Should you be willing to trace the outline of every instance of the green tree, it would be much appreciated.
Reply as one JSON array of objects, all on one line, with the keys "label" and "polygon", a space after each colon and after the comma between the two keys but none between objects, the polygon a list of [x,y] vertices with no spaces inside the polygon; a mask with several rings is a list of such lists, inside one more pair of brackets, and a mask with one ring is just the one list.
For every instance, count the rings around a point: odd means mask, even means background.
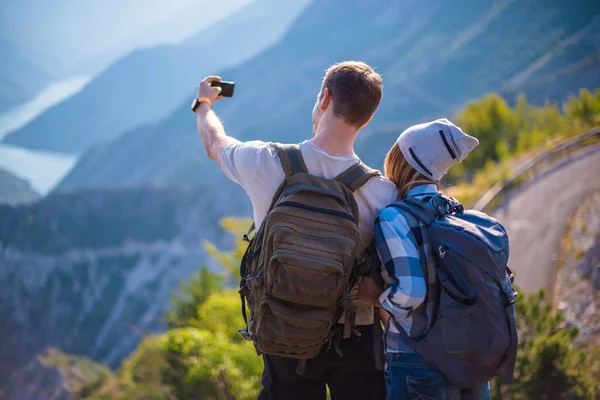
[{"label": "green tree", "polygon": [[545,301],[545,291],[541,290],[535,294],[520,294],[517,303],[517,324],[519,332],[519,344],[514,383],[510,385],[503,385],[502,380],[497,380],[494,385],[495,399],[541,399],[594,399],[597,394],[597,390],[589,370],[589,360],[586,360],[586,353],[573,344],[579,333],[576,327],[566,328],[563,314],[559,311],[554,311],[549,303]]},{"label": "green tree", "polygon": [[169,327],[173,328],[189,326],[191,319],[196,318],[198,306],[208,299],[210,295],[223,289],[225,277],[219,274],[213,273],[202,267],[199,271],[192,276],[188,281],[180,284],[180,293],[172,294],[172,308],[166,313],[165,318]]},{"label": "green tree", "polygon": [[173,395],[171,391],[162,381],[162,366],[167,364],[162,347],[165,340],[164,336],[149,336],[142,341],[134,353],[127,359],[123,363],[120,369],[113,377],[108,379],[99,390],[90,396],[84,398],[96,400],[151,400],[174,399]]},{"label": "green tree", "polygon": [[600,89],[596,89],[595,97],[591,92],[586,89],[581,89],[578,97],[574,96],[570,96],[568,101],[564,105],[563,107],[565,115],[570,121],[575,121],[589,126],[598,122],[597,118],[600,113]]},{"label": "green tree", "polygon": [[466,132],[478,138],[480,142],[480,144],[463,163],[468,170],[473,170],[484,165],[490,159],[497,161],[499,160],[499,155],[497,151],[500,142],[505,142],[504,146],[510,151],[516,146],[517,140],[517,125],[518,121],[514,112],[502,97],[496,94],[490,94],[478,101],[469,103],[455,118],[458,125]]},{"label": "green tree", "polygon": [[243,321],[241,314],[241,309],[240,296],[236,290],[227,290],[221,293],[214,293],[203,303],[198,306],[196,318],[192,320],[190,325],[199,329],[203,329],[212,332],[222,332],[233,342],[247,342],[237,330],[242,327]]},{"label": "green tree", "polygon": [[163,380],[168,387],[172,388],[173,395],[178,399],[183,400],[200,398],[209,400],[248,399],[256,399],[260,388],[260,380],[262,364],[253,347],[248,343],[232,343],[222,332],[211,332],[194,328],[184,328],[170,331],[166,335],[163,349],[165,353],[167,362],[163,369]]}]

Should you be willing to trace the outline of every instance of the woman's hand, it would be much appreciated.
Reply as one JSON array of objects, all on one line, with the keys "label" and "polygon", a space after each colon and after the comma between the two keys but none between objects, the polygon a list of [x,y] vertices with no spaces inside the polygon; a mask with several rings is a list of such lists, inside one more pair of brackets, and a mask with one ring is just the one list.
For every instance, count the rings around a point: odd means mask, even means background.
[{"label": "woman's hand", "polygon": [[358,300],[367,304],[369,304],[375,307],[380,307],[379,298],[383,292],[383,287],[379,286],[372,277],[359,277],[357,282],[358,288]]}]

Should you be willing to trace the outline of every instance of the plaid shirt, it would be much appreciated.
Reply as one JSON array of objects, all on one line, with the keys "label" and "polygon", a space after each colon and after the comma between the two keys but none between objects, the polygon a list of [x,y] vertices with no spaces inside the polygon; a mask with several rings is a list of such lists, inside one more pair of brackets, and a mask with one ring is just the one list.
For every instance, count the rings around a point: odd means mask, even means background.
[{"label": "plaid shirt", "polygon": [[[381,211],[375,222],[375,235],[378,254],[382,263],[382,274],[387,287],[379,299],[381,304],[392,316],[386,327],[385,339],[387,353],[414,352],[414,350],[398,331],[398,325],[412,338],[417,339],[424,334],[432,321],[434,310],[434,296],[428,296],[437,284],[434,272],[435,259],[432,248],[426,235],[424,225],[414,217],[396,207],[393,204]],[[440,194],[434,184],[416,186],[408,192],[407,197],[423,198]]]}]

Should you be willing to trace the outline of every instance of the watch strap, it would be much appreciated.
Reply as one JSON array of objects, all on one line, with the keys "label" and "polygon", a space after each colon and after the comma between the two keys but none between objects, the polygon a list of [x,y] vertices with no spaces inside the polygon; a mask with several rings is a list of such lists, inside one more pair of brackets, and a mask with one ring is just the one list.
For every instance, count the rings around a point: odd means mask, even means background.
[{"label": "watch strap", "polygon": [[210,98],[202,97],[198,97],[200,98],[197,98],[191,110],[195,112],[200,105],[200,104],[205,103],[207,103],[212,110],[212,100],[208,99]]}]

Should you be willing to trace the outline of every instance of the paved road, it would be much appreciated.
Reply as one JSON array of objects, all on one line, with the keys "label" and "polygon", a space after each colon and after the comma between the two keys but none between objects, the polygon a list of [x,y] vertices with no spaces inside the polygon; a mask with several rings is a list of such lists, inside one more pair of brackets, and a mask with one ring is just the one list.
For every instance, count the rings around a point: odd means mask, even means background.
[{"label": "paved road", "polygon": [[551,291],[554,285],[556,261],[559,255],[561,240],[566,228],[567,221],[585,199],[600,188],[600,146],[596,145],[594,150],[542,177],[517,193],[492,215],[507,227],[511,247],[510,252],[509,266],[515,271],[517,284],[524,290],[530,292],[544,287]]}]

